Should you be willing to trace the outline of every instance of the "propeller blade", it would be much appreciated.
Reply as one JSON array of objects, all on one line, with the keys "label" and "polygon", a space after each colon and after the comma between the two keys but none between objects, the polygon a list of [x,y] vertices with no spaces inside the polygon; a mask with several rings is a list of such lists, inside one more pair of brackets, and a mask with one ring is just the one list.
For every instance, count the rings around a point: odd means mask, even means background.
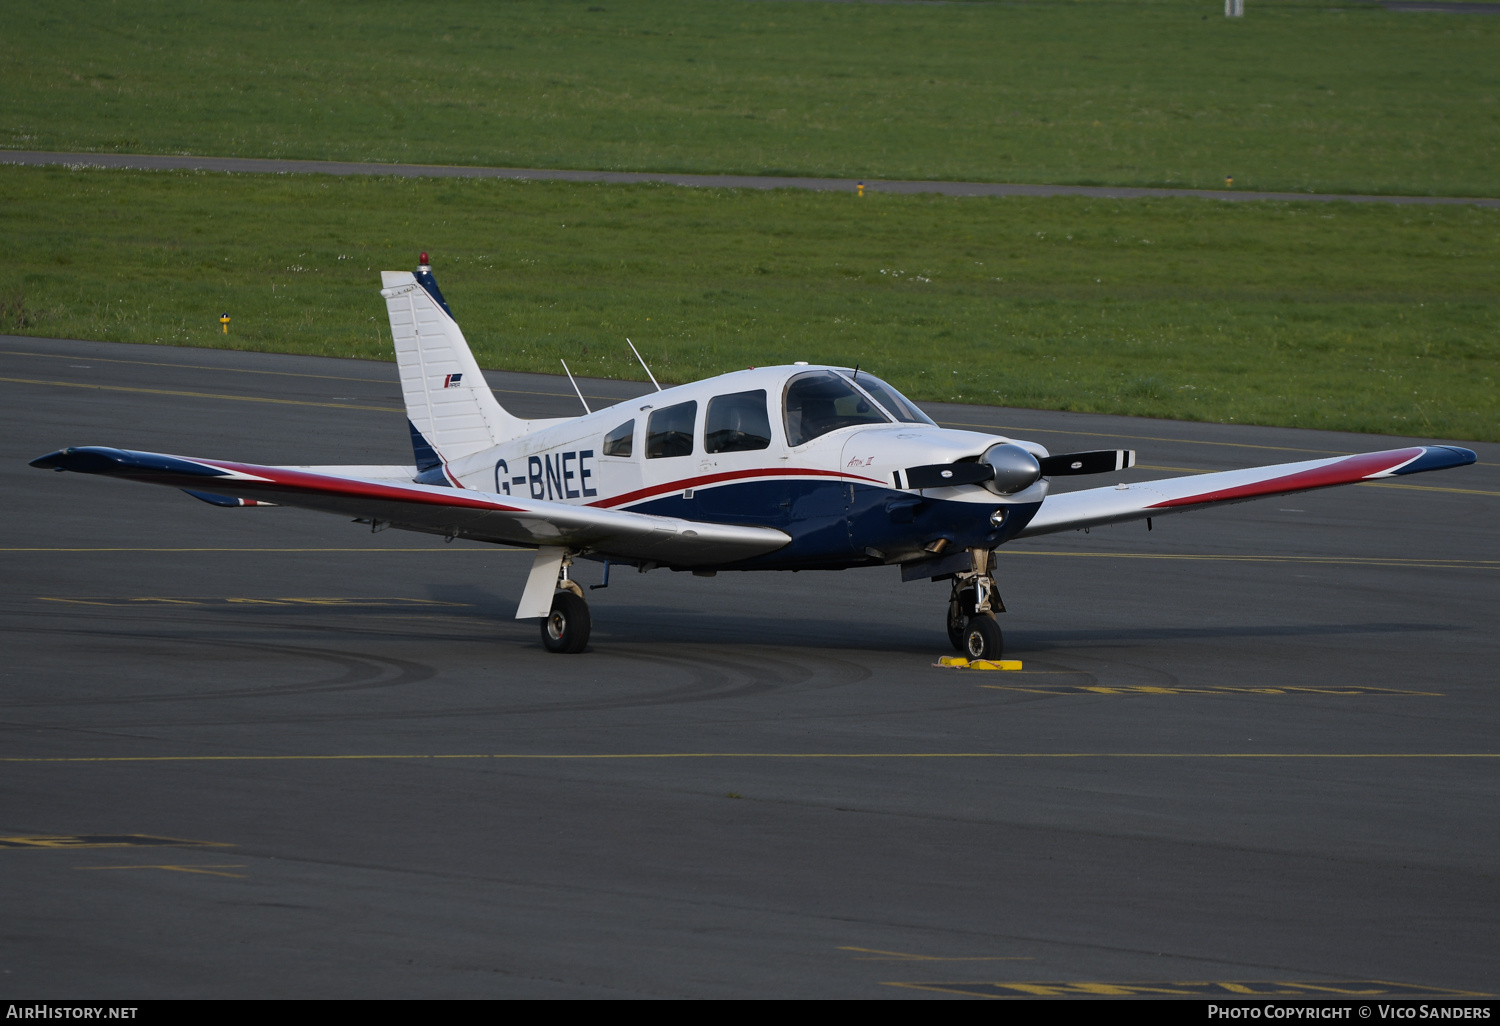
[{"label": "propeller blade", "polygon": [[1135,466],[1137,453],[1133,450],[1099,450],[1050,456],[1039,460],[1043,475],[1048,477],[1085,475],[1114,472]]},{"label": "propeller blade", "polygon": [[982,462],[965,462],[961,463],[928,465],[909,468],[904,473],[908,487],[914,489],[936,488],[975,484],[990,480],[994,474],[994,469],[990,464]]}]

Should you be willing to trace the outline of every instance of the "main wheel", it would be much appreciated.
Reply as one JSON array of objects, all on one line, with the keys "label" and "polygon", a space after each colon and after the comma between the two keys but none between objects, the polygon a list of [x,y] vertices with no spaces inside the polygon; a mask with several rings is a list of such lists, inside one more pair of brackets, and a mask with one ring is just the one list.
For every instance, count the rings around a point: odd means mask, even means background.
[{"label": "main wheel", "polygon": [[543,644],[549,651],[557,653],[577,653],[583,650],[588,640],[591,627],[591,618],[586,601],[569,591],[559,591],[554,597],[549,615],[541,621],[541,636]]},{"label": "main wheel", "polygon": [[963,653],[965,649],[964,635],[965,617],[960,604],[956,599],[950,602],[946,622],[948,636],[954,650]]},{"label": "main wheel", "polygon": [[1003,650],[1003,639],[1001,630],[992,615],[986,613],[970,617],[963,633],[961,652],[971,660],[1000,660]]}]

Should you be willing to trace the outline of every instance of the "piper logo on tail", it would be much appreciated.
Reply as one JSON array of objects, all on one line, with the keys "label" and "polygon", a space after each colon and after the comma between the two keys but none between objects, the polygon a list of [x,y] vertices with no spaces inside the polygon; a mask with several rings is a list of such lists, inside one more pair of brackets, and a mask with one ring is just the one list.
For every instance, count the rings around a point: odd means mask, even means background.
[{"label": "piper logo on tail", "polygon": [[442,388],[459,387],[462,377],[462,373],[453,373],[445,376],[444,382]]}]

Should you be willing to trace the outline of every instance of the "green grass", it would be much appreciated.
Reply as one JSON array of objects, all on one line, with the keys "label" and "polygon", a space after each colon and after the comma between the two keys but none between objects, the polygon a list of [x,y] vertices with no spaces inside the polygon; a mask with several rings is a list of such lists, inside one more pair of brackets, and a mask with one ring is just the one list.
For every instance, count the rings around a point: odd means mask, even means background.
[{"label": "green grass", "polygon": [[[0,170],[0,332],[391,359],[377,271],[412,267],[417,249],[430,249],[438,277],[483,366],[557,373],[563,356],[578,374],[638,378],[623,337],[633,337],[662,379],[679,382],[750,365],[806,360],[863,364],[919,398],[1500,441],[1496,380],[1500,378],[1500,209],[1299,203],[1229,204],[1198,200],[980,199],[490,181],[10,169]],[[217,325],[224,309],[234,317],[227,339]]]},{"label": "green grass", "polygon": [[1500,195],[1500,18],[1389,12],[1370,4],[1251,2],[1244,19],[1224,19],[1220,0],[926,5],[556,0],[434,3],[184,0],[133,3],[56,0],[43,4],[6,4],[0,33],[0,147],[648,170],[1217,187],[1231,174],[1240,189]]}]

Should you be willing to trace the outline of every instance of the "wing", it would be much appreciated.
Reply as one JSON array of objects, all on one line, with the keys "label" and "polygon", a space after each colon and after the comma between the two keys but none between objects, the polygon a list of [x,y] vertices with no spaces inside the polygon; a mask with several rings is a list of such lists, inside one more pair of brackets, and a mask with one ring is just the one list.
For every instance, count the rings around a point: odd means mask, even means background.
[{"label": "wing", "polygon": [[1047,497],[1036,515],[1017,537],[1026,537],[1147,518],[1295,492],[1472,464],[1478,459],[1474,452],[1463,447],[1421,446],[1356,455],[1081,490]]},{"label": "wing", "polygon": [[778,549],[791,541],[787,534],[771,528],[710,523],[391,480],[390,476],[351,476],[344,471],[387,472],[393,468],[297,468],[260,466],[100,447],[63,449],[32,461],[31,466],[116,477],[180,488],[209,501],[220,497],[228,505],[256,503],[291,506],[344,515],[393,527],[489,542],[573,548],[600,555],[686,567],[728,564]]}]

